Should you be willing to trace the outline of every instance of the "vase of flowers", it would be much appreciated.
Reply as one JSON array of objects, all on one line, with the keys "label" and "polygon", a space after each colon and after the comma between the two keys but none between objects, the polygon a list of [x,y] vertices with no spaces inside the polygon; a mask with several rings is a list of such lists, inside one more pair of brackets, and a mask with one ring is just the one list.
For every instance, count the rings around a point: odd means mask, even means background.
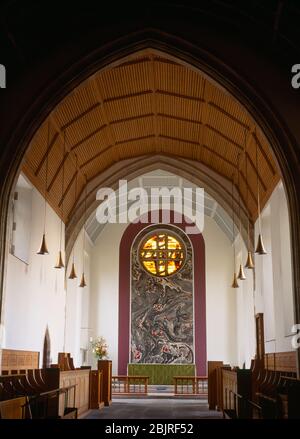
[{"label": "vase of flowers", "polygon": [[108,355],[108,346],[104,337],[101,336],[94,339],[91,339],[91,343],[92,351],[95,356],[98,360],[106,359]]}]

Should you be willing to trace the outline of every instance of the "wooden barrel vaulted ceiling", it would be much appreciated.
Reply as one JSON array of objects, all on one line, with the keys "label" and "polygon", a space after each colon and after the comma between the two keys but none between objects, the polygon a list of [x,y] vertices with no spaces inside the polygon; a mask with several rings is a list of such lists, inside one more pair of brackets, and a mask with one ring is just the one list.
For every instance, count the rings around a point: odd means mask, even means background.
[{"label": "wooden barrel vaulted ceiling", "polygon": [[[116,164],[140,158],[158,157],[188,159],[203,165],[229,182],[237,168],[239,153],[242,159],[241,164],[240,193],[243,204],[248,210],[252,222],[257,218],[256,159],[255,141],[258,145],[259,177],[261,196],[261,207],[265,205],[280,178],[278,169],[266,139],[249,115],[234,98],[196,70],[156,51],[147,50],[130,57],[91,76],[60,102],[33,137],[25,157],[22,171],[44,196],[47,156],[48,151],[48,172],[46,196],[49,203],[68,226],[84,193],[86,175],[89,189],[94,180],[102,175],[109,175],[109,170]],[[244,152],[246,132],[246,152],[248,159],[248,204]],[[76,160],[78,160],[78,193],[75,201]],[[63,147],[64,131],[66,135],[66,155]],[[50,131],[48,146],[47,141],[48,122]],[[62,182],[64,166],[64,189],[62,194]],[[96,201],[93,194],[88,203]],[[139,165],[142,172],[142,159]],[[101,186],[106,186],[104,179]]]}]

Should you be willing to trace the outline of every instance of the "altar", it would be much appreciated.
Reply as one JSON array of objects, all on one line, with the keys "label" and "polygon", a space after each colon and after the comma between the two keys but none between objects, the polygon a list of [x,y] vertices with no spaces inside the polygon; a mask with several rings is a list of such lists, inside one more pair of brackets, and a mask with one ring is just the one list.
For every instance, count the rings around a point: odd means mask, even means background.
[{"label": "altar", "polygon": [[196,368],[195,364],[143,364],[129,363],[127,366],[127,376],[149,376],[149,384],[168,385],[174,385],[173,376],[196,376]]}]

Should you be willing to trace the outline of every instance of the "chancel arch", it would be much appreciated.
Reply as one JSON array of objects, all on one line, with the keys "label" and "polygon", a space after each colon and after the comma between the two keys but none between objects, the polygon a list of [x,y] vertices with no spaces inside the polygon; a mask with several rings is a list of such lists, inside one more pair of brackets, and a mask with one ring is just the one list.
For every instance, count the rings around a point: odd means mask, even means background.
[{"label": "chancel arch", "polygon": [[[290,70],[285,72],[277,54],[294,63],[293,35],[286,39],[274,24],[274,34],[265,39],[268,26],[256,33],[248,20],[252,13],[240,14],[241,36],[237,36],[223,5],[218,5],[223,14],[205,14],[186,6],[183,23],[180,9],[163,6],[154,17],[139,10],[120,28],[120,11],[114,11],[102,29],[92,18],[91,27],[85,36],[71,29],[66,39],[58,40],[59,33],[46,41],[45,47],[53,47],[49,57],[29,45],[33,35],[27,35],[22,44],[14,49],[10,64],[18,70],[0,103],[0,119],[7,122],[1,126],[0,203],[1,211],[0,234],[0,281],[1,313],[0,342],[6,357],[11,358],[10,348],[19,352],[15,358],[25,358],[21,351],[31,351],[35,366],[42,366],[43,339],[46,323],[51,330],[51,357],[59,360],[60,366],[75,370],[73,360],[79,368],[84,353],[84,363],[98,367],[90,345],[97,336],[105,335],[109,347],[113,374],[126,374],[130,349],[130,267],[131,246],[144,224],[107,224],[103,227],[95,222],[98,189],[104,186],[116,189],[120,178],[142,187],[154,171],[157,179],[180,179],[203,187],[207,193],[205,227],[202,233],[189,238],[194,250],[194,282],[199,278],[199,289],[194,286],[195,314],[194,360],[199,374],[207,373],[207,361],[251,370],[256,378],[260,376],[256,366],[275,379],[278,363],[284,372],[299,375],[299,347],[292,346],[293,326],[300,318],[300,304],[299,145],[298,97],[290,84]],[[266,251],[262,245],[245,277],[239,275],[239,289],[231,289],[233,272],[243,265],[247,251],[253,252],[259,235],[263,235]],[[263,323],[265,356],[261,358],[255,342],[255,318],[264,313]],[[14,215],[27,201],[16,189],[25,183],[33,217],[24,221]],[[15,240],[26,237],[26,259],[14,252]],[[53,367],[51,372],[60,374],[59,367]],[[171,19],[164,23],[164,12]],[[215,18],[220,23],[215,33]],[[269,10],[271,22],[275,13]]]}]

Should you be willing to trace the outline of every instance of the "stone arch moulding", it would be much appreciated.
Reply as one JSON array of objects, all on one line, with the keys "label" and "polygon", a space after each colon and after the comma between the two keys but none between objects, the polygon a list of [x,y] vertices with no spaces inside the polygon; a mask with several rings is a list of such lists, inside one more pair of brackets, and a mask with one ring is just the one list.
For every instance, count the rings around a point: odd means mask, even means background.
[{"label": "stone arch moulding", "polygon": [[[156,224],[150,222],[146,224],[141,222],[137,222],[129,225],[124,232],[120,243],[119,258],[119,314],[118,345],[118,375],[127,375],[127,365],[129,361],[130,351],[130,279],[131,261],[130,254],[132,245],[139,233],[150,226]],[[207,350],[206,345],[206,292],[205,269],[205,245],[203,237],[201,233],[188,235],[190,241],[193,249],[194,277],[194,304],[195,362],[198,375],[206,375]],[[174,220],[174,212],[170,211],[170,225],[173,225],[184,231],[187,223],[177,224]],[[158,228],[161,225],[157,224]]]},{"label": "stone arch moulding", "polygon": [[[159,169],[167,171],[183,178],[195,184],[199,187],[203,187],[206,192],[231,216],[232,203],[231,198],[231,182],[225,178],[218,175],[200,162],[194,163],[188,159],[183,159],[179,157],[158,154],[156,155],[145,155],[130,159],[125,159],[114,164],[100,175],[88,183],[87,196],[87,208],[88,216],[94,212],[100,204],[96,199],[96,194],[99,187],[109,187],[117,191],[119,180],[124,179],[130,181],[148,172]],[[67,261],[85,220],[85,209],[84,194],[82,194],[77,203],[72,215],[76,222],[71,220],[68,224],[66,230],[66,259]],[[242,233],[244,241],[247,242],[247,217],[244,205],[241,206],[242,226]],[[239,228],[238,213],[238,193],[234,187],[234,204],[236,213],[235,220],[237,228]],[[251,222],[250,227],[251,242],[253,247],[253,225]]]},{"label": "stone arch moulding", "polygon": [[[69,40],[62,40],[58,49],[51,51],[45,60],[37,55],[36,64],[32,63],[31,75],[21,73],[4,92],[0,105],[0,120],[5,121],[0,130],[0,206],[1,210],[0,233],[0,306],[1,310],[6,263],[7,241],[7,221],[10,197],[17,177],[24,154],[34,133],[56,105],[81,82],[96,71],[137,51],[147,48],[156,49],[175,57],[180,61],[202,71],[232,94],[247,110],[262,130],[270,143],[281,172],[288,199],[291,227],[293,282],[293,289],[295,308],[295,321],[300,322],[300,186],[299,175],[300,171],[299,154],[300,125],[298,121],[299,101],[299,93],[290,86],[290,67],[284,73],[277,57],[285,53],[272,51],[262,45],[258,48],[255,40],[251,41],[246,35],[233,35],[228,30],[228,23],[220,22],[218,33],[210,19],[199,18],[200,22],[194,19],[195,11],[187,11],[183,21],[179,11],[169,11],[173,18],[152,28],[144,17],[133,17],[131,22],[120,29],[119,21],[110,18],[109,26],[99,28],[83,39],[79,32],[73,43],[73,50],[68,50]],[[299,372],[300,349],[298,349],[298,374]],[[65,56],[57,56],[57,50]],[[156,23],[162,22],[156,18]]]}]

